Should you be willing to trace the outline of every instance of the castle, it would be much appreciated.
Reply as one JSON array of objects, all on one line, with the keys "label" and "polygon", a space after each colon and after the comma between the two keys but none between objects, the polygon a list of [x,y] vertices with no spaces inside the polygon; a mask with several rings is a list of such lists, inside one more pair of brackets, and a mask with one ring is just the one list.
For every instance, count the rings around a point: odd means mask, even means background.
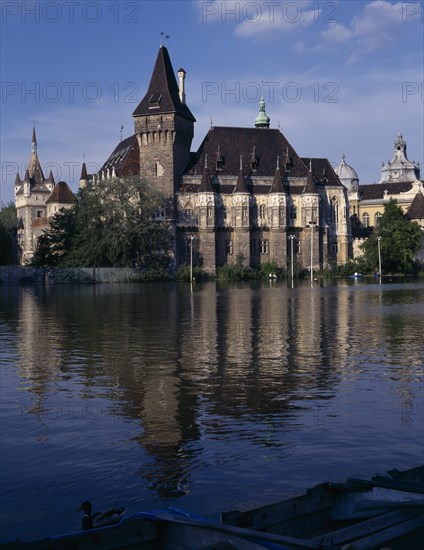
[{"label": "castle", "polygon": [[189,262],[192,253],[194,265],[200,265],[206,272],[214,273],[219,266],[235,263],[255,267],[270,261],[285,269],[291,262],[291,249],[297,265],[316,269],[347,262],[352,254],[351,233],[347,193],[327,158],[301,158],[280,130],[270,128],[270,120],[266,113],[264,99],[260,100],[259,113],[251,127],[211,127],[196,153],[191,151],[195,119],[186,102],[185,83],[186,72],[181,68],[176,79],[167,48],[162,45],[159,50],[147,92],[133,113],[135,133],[119,143],[97,174],[89,175],[84,163],[80,182],[82,186],[95,185],[97,180],[138,174],[164,193],[167,207],[161,210],[160,216],[173,224],[175,267]]},{"label": "castle", "polygon": [[26,265],[31,263],[37,247],[37,241],[42,232],[49,227],[49,219],[62,208],[70,208],[75,204],[76,198],[66,182],[60,181],[56,185],[52,172],[45,178],[41,164],[38,158],[36,133],[33,127],[31,155],[23,181],[17,172],[14,186],[15,206],[17,211],[18,225],[17,235],[20,254],[20,263]]},{"label": "castle", "polygon": [[[346,163],[344,155],[335,170],[326,158],[301,158],[279,130],[271,128],[262,96],[259,105],[259,112],[251,127],[210,127],[197,152],[191,152],[195,119],[186,102],[185,82],[186,72],[179,68],[177,81],[167,48],[162,45],[159,50],[147,92],[133,113],[135,133],[119,143],[97,174],[89,174],[83,162],[80,186],[96,185],[96,181],[139,175],[164,194],[165,202],[157,217],[170,223],[173,229],[175,268],[191,261],[213,275],[219,266],[237,264],[255,267],[272,262],[285,269],[294,262],[298,267],[320,269],[345,263],[351,258],[360,254],[359,245],[378,224],[386,202],[395,197],[408,217],[424,226],[424,197],[419,164],[408,160],[406,152],[406,143],[401,133],[394,142],[394,158],[383,165],[379,184],[359,185],[358,173]],[[40,233],[49,226],[49,220],[59,209],[72,207],[76,199],[66,182],[55,184],[52,172],[46,179],[38,159],[36,134],[33,128],[31,157],[23,181],[17,173],[15,184],[15,202],[19,221],[18,236],[22,264],[31,263]]]}]

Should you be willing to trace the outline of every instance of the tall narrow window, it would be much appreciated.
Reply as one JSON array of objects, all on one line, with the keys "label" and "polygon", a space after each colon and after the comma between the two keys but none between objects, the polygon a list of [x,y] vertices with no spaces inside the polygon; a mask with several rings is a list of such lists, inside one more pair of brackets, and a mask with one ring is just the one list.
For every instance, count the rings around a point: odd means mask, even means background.
[{"label": "tall narrow window", "polygon": [[368,213],[366,211],[362,216],[362,223],[364,226],[364,227],[368,228],[370,224],[370,218]]},{"label": "tall narrow window", "polygon": [[269,241],[267,240],[261,240],[260,243],[260,253],[261,255],[265,255],[268,254],[269,250]]}]

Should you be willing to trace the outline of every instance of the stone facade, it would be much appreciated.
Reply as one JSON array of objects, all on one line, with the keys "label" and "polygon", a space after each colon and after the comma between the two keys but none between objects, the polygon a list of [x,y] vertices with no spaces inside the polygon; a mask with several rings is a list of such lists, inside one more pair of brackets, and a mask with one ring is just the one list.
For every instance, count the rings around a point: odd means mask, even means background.
[{"label": "stone facade", "polygon": [[[98,178],[139,174],[152,186],[164,193],[165,201],[162,217],[173,223],[175,267],[193,260],[207,272],[214,274],[218,266],[239,263],[249,267],[273,261],[280,267],[287,268],[291,261],[289,235],[295,235],[294,260],[301,267],[321,268],[347,262],[352,253],[351,233],[346,190],[326,158],[300,158],[280,130],[270,129],[270,120],[265,111],[265,103],[262,97],[255,125],[249,128],[211,127],[196,153],[191,151],[195,119],[186,103],[184,68],[178,71],[178,86],[167,49],[161,45],[147,92],[134,112],[134,135],[117,146],[98,174],[91,176],[83,174],[80,185],[86,185]],[[137,154],[139,161],[137,166],[126,160]]]}]

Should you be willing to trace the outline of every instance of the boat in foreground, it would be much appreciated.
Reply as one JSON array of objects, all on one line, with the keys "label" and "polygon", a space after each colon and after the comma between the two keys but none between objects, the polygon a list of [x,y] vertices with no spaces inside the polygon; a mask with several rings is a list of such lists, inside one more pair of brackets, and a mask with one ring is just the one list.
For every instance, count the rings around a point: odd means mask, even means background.
[{"label": "boat in foreground", "polygon": [[370,480],[350,478],[344,483],[326,482],[311,488],[303,495],[246,512],[236,511],[222,513],[219,521],[189,513],[172,507],[164,510],[141,512],[124,520],[118,525],[65,535],[32,542],[11,541],[0,544],[1,550],[35,549],[40,550],[114,550],[151,549],[172,550],[227,549],[256,550],[266,548],[276,550],[317,549],[342,549],[366,550],[388,548],[392,550],[421,549],[424,538],[424,465],[405,471],[392,470],[384,475],[376,475]]}]

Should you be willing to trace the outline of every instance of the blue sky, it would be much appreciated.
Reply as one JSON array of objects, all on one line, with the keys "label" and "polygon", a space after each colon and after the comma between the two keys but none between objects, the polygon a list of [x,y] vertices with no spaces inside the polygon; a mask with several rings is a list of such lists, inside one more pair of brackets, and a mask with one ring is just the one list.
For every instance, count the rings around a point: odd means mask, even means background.
[{"label": "blue sky", "polygon": [[132,113],[146,92],[163,31],[175,71],[182,67],[187,71],[186,84],[187,102],[197,121],[192,149],[196,150],[211,124],[251,127],[257,114],[262,81],[267,113],[273,127],[279,127],[301,157],[325,157],[337,164],[343,151],[347,162],[357,170],[362,184],[378,182],[382,163],[392,158],[393,144],[398,132],[402,132],[407,142],[409,159],[423,162],[424,76],[424,10],[422,2],[399,2],[386,0],[280,1],[276,0],[94,1],[3,1],[1,5],[1,171],[0,204],[13,200],[13,185],[17,169],[22,177],[30,155],[32,126],[35,119],[38,142],[38,154],[46,174],[51,168],[57,181],[66,180],[76,191],[84,155],[90,171],[100,166],[118,143],[122,126],[123,138],[133,133]]}]

